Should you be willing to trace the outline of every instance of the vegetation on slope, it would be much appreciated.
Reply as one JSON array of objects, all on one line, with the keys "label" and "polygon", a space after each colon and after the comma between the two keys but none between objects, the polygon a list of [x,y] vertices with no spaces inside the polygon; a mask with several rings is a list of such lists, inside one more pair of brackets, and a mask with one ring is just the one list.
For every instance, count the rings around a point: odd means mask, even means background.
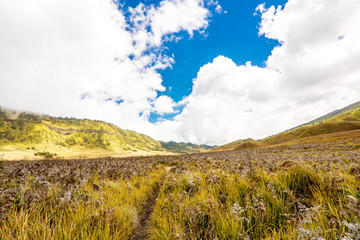
[{"label": "vegetation on slope", "polygon": [[177,143],[166,143],[155,140],[145,135],[127,130],[123,130],[113,125],[104,122],[84,119],[81,120],[72,118],[57,118],[41,115],[27,113],[23,113],[9,110],[0,110],[0,151],[8,148],[7,154],[11,155],[17,151],[26,153],[31,156],[45,156],[49,156],[57,154],[61,156],[71,155],[73,153],[88,155],[93,152],[99,155],[110,155],[115,153],[120,155],[125,154],[130,155],[134,154],[157,153],[189,153],[205,151],[206,147],[192,144],[188,145],[182,143],[177,146]]},{"label": "vegetation on slope", "polygon": [[161,140],[161,146],[169,151],[182,154],[197,153],[205,151],[210,149],[214,147],[215,146],[204,145],[200,145],[189,143],[184,143],[182,142],[178,143],[173,141],[167,142],[162,142]]},{"label": "vegetation on slope", "polygon": [[250,138],[245,140],[240,140],[233,142],[220,146],[210,149],[213,150],[219,150],[223,151],[228,150],[234,150],[249,149],[258,147],[262,146],[260,142]]},{"label": "vegetation on slope", "polygon": [[356,109],[351,109],[344,113],[345,112],[338,110],[342,113],[339,115],[328,115],[333,117],[331,118],[325,118],[319,122],[301,126],[292,130],[287,131],[264,139],[260,141],[265,144],[270,145],[278,144],[303,138],[326,134],[356,130],[360,130],[360,107],[354,108]]},{"label": "vegetation on slope", "polygon": [[300,139],[312,137],[325,134],[331,134],[341,132],[351,131],[356,130],[360,130],[360,102],[358,102],[339,110],[334,111],[324,116],[314,120],[310,122],[289,130],[278,134],[273,136],[268,137],[264,139],[255,141],[251,139],[245,140],[240,140],[221,146],[217,147],[211,150],[225,151],[223,150],[234,150],[247,149],[251,148],[269,146],[279,144],[289,144]]},{"label": "vegetation on slope", "polygon": [[[333,111],[330,113],[302,125],[301,126],[307,125],[311,125],[323,122],[329,120],[338,116],[344,114],[351,112],[353,112],[360,108],[360,101],[359,101],[344,108]],[[300,127],[299,125],[298,127]]]}]

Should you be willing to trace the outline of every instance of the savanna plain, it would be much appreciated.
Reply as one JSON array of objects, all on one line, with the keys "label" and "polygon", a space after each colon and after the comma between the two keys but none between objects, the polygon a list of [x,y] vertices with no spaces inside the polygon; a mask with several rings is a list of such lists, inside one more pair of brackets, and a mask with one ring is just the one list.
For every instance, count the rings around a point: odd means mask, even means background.
[{"label": "savanna plain", "polygon": [[343,135],[326,135],[318,140],[304,141],[289,145],[282,145],[244,150],[183,155],[92,159],[16,161],[2,161],[0,168],[0,239],[344,239],[360,239],[359,219],[360,215],[360,131],[354,131]]}]

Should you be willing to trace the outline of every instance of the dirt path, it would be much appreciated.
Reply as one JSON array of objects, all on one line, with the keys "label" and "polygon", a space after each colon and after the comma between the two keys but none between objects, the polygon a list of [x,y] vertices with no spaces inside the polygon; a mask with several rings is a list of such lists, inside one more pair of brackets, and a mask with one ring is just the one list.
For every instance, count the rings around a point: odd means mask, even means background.
[{"label": "dirt path", "polygon": [[[166,175],[164,175],[154,188],[153,191],[149,196],[149,197],[144,204],[141,213],[139,217],[139,223],[137,227],[135,228],[134,233],[132,239],[137,240],[144,240],[149,238],[150,236],[149,229],[151,225],[151,217],[155,207],[156,201],[158,197],[160,189],[163,184]],[[168,169],[166,169],[166,172],[168,172]]]}]

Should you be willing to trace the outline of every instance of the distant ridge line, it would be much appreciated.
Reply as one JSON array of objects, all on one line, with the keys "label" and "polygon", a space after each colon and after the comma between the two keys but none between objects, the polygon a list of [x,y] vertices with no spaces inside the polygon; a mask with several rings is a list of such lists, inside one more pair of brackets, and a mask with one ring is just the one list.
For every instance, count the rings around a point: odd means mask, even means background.
[{"label": "distant ridge line", "polygon": [[335,110],[325,115],[310,121],[292,128],[285,131],[283,132],[287,132],[307,125],[311,125],[317,123],[321,121],[325,121],[330,119],[338,115],[346,113],[360,107],[360,101],[357,102],[340,109]]}]

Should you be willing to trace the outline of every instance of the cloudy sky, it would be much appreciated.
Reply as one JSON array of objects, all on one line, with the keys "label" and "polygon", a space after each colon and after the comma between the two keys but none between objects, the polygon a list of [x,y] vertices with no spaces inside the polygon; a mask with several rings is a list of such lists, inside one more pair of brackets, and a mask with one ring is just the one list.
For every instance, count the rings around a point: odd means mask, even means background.
[{"label": "cloudy sky", "polygon": [[250,137],[257,139],[285,130],[360,100],[360,0],[280,0],[244,1],[222,0],[118,0],[0,0],[0,106],[52,115],[103,120],[115,124],[121,128],[134,130],[160,140],[170,140],[210,144],[223,144],[231,141]]}]

